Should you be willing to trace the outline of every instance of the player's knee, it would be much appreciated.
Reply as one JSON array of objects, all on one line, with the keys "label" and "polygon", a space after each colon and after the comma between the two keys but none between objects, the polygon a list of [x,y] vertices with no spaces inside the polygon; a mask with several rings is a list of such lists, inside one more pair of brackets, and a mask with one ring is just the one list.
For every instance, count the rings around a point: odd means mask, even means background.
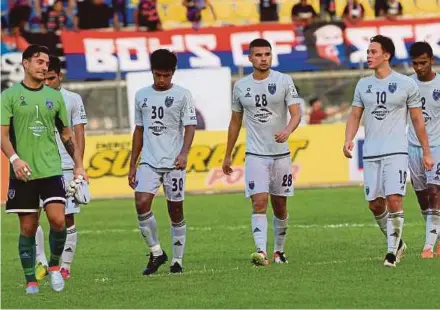
[{"label": "player's knee", "polygon": [[66,214],[65,217],[65,221],[66,227],[70,227],[74,225],[74,215],[72,214]]},{"label": "player's knee", "polygon": [[437,200],[437,202],[440,198],[440,186],[438,185],[432,184],[428,184],[428,191],[430,200]]},{"label": "player's knee", "polygon": [[143,214],[149,212],[151,209],[151,200],[149,196],[147,195],[136,195],[135,199],[135,203],[138,215],[139,214]]},{"label": "player's knee", "polygon": [[20,232],[22,236],[28,237],[35,236],[38,227],[38,223],[27,223],[29,224],[22,225],[20,228]]},{"label": "player's knee", "polygon": [[171,221],[175,223],[178,223],[182,221],[184,217],[183,212],[183,203],[180,201],[168,201],[168,210]]},{"label": "player's knee", "polygon": [[390,212],[394,212],[402,210],[403,205],[402,202],[402,196],[400,195],[391,195],[387,197],[387,205],[389,209]]},{"label": "player's knee", "polygon": [[52,229],[56,231],[60,231],[63,230],[66,225],[65,222],[64,216],[56,217],[51,219],[50,221],[50,225]]},{"label": "player's knee", "polygon": [[253,200],[252,204],[254,213],[265,213],[267,209],[267,205],[268,203],[267,199],[261,198],[259,199],[257,199]]},{"label": "player's knee", "polygon": [[369,202],[369,207],[373,214],[375,215],[379,215],[384,213],[386,209],[385,206],[385,201],[382,199],[376,199],[374,200]]}]

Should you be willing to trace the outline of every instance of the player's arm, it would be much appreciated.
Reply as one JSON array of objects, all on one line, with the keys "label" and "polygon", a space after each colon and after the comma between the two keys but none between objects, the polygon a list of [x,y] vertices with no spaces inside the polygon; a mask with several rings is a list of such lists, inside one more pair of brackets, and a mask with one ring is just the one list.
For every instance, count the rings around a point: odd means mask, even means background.
[{"label": "player's arm", "polygon": [[364,104],[362,100],[361,91],[360,80],[355,89],[353,101],[352,108],[347,120],[345,133],[345,137],[343,149],[344,156],[348,158],[352,158],[351,153],[354,147],[353,141],[359,128],[362,117],[364,110]]},{"label": "player's arm", "polygon": [[87,123],[87,117],[81,97],[78,96],[76,103],[72,112],[72,118],[71,123],[73,124],[73,128],[74,138],[82,161],[84,160],[85,144],[85,126]]},{"label": "player's arm", "polygon": [[227,143],[224,161],[222,167],[223,171],[226,175],[230,175],[233,171],[231,167],[232,159],[232,153],[241,130],[243,117],[243,112],[239,112],[233,110],[231,116],[230,122],[228,128],[228,132]]},{"label": "player's arm", "polygon": [[192,94],[189,92],[184,95],[184,103],[182,107],[181,114],[181,122],[185,128],[184,133],[184,139],[182,148],[175,160],[175,165],[176,169],[186,169],[188,154],[192,144],[197,124],[197,120],[196,111]]},{"label": "player's arm", "polygon": [[143,137],[144,127],[141,125],[136,124],[133,134],[132,139],[132,148],[130,162],[130,167],[128,176],[129,186],[133,188],[134,189],[136,185],[135,183],[136,181],[136,167],[138,160],[139,157],[143,147]]},{"label": "player's arm", "polygon": [[13,116],[11,102],[5,90],[1,95],[1,149],[2,151],[12,164],[12,167],[17,178],[24,181],[28,180],[31,174],[31,169],[27,163],[19,158],[10,140],[10,121]]}]

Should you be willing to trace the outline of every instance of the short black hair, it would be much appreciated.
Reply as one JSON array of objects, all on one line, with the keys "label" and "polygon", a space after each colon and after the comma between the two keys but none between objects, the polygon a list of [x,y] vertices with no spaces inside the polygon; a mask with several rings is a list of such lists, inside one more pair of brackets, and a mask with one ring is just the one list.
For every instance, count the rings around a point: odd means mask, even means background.
[{"label": "short black hair", "polygon": [[170,70],[175,71],[177,64],[177,56],[172,52],[166,49],[158,49],[151,54],[150,58],[151,66],[151,70],[162,70],[166,71]]},{"label": "short black hair", "polygon": [[392,40],[388,37],[381,35],[376,35],[370,39],[370,43],[375,42],[380,44],[384,52],[386,52],[390,54],[390,58],[389,61],[390,63],[395,54],[395,46]]},{"label": "short black hair", "polygon": [[249,46],[249,50],[250,50],[255,47],[270,47],[268,48],[272,49],[272,47],[270,43],[266,39],[258,38],[252,41]]},{"label": "short black hair", "polygon": [[313,106],[314,103],[321,100],[320,99],[319,97],[314,97],[309,100],[309,105],[312,106]]},{"label": "short black hair", "polygon": [[49,63],[48,72],[53,71],[55,71],[58,75],[61,71],[61,62],[59,58],[55,56],[51,55],[49,57]]},{"label": "short black hair", "polygon": [[416,42],[412,45],[411,45],[409,53],[410,53],[411,58],[415,58],[421,56],[426,53],[428,56],[428,57],[432,58],[433,56],[433,51],[431,46],[427,42],[423,42],[419,41],[420,42]]},{"label": "short black hair", "polygon": [[22,61],[26,59],[27,60],[28,60],[34,56],[39,56],[40,53],[43,53],[48,55],[49,57],[50,53],[50,51],[46,46],[34,44],[29,46],[28,46],[22,55]]}]

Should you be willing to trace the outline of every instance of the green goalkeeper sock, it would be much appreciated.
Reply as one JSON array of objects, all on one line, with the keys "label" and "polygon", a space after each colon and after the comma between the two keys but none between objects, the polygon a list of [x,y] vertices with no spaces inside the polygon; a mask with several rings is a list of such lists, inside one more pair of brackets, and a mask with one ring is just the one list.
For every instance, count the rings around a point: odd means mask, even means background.
[{"label": "green goalkeeper sock", "polygon": [[60,258],[63,252],[67,234],[66,226],[65,228],[64,226],[63,230],[59,231],[54,231],[51,227],[50,231],[49,236],[50,249],[51,251],[50,260],[48,266],[50,267],[59,266]]},{"label": "green goalkeeper sock", "polygon": [[35,236],[27,237],[20,234],[19,239],[18,250],[19,248],[19,254],[22,266],[27,283],[32,282],[37,282],[35,275],[35,263],[36,251]]}]

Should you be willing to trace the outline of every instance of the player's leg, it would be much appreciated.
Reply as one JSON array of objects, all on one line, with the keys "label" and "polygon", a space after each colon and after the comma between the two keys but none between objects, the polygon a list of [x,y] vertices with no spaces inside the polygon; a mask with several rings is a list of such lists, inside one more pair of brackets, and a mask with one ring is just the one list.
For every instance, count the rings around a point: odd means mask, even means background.
[{"label": "player's leg", "polygon": [[36,277],[38,281],[42,280],[47,274],[48,276],[48,263],[45,251],[44,233],[40,222],[42,206],[42,202],[40,202],[40,206],[38,213],[38,222],[39,224],[36,233],[36,238],[35,236],[36,242]]},{"label": "player's leg", "polygon": [[164,175],[164,191],[167,198],[168,211],[171,222],[171,233],[173,252],[173,258],[170,265],[170,273],[183,273],[183,258],[186,241],[186,223],[184,218],[183,207],[185,188],[186,172],[183,170],[174,170]]},{"label": "player's leg", "polygon": [[[80,205],[76,204],[73,197],[67,197],[66,200],[65,217],[65,221],[67,232],[66,240],[61,259],[62,262],[60,271],[64,279],[70,278],[70,269],[73,262],[74,255],[76,250],[78,240],[78,236],[77,231],[75,224],[75,218],[74,216],[80,212]],[[73,172],[67,170],[63,172],[63,176],[66,188],[73,179]]]},{"label": "player's leg", "polygon": [[423,218],[426,224],[427,213],[428,214],[430,210],[429,193],[427,189],[427,177],[423,161],[422,151],[420,147],[409,145],[408,151],[409,155],[408,157],[409,163],[409,167],[410,175],[412,186],[416,194]]},{"label": "player's leg", "polygon": [[288,222],[287,200],[287,196],[293,196],[293,178],[290,157],[275,159],[271,171],[271,179],[270,186],[271,202],[274,214],[273,219],[274,243],[274,252],[273,259],[275,263],[288,263],[287,258],[284,252],[284,246],[287,234]]},{"label": "player's leg", "polygon": [[149,261],[143,272],[144,275],[149,275],[156,272],[160,266],[167,261],[167,255],[162,249],[160,245],[157,228],[157,223],[151,208],[154,197],[161,183],[161,175],[146,165],[140,165],[136,174],[136,179],[137,185],[135,189],[135,202],[138,219],[138,227],[145,242],[149,249]]},{"label": "player's leg", "polygon": [[[435,163],[434,168],[426,172],[427,178],[429,197],[430,207],[430,211],[427,215],[426,224],[426,235],[424,249],[422,253],[422,258],[433,258],[434,247],[436,242],[439,238],[440,234],[440,147],[436,146],[438,147],[433,148],[432,152]],[[440,256],[440,243],[439,243],[436,251],[436,255]]]},{"label": "player's leg", "polygon": [[245,176],[246,196],[251,198],[252,206],[252,215],[251,220],[253,237],[256,248],[256,252],[251,255],[252,261],[255,265],[260,265],[264,266],[269,264],[267,253],[267,218],[266,214],[269,196],[270,167],[273,163],[273,159],[254,157],[256,156],[246,156],[245,165]]},{"label": "player's leg", "polygon": [[406,193],[406,187],[408,163],[408,156],[394,156],[384,159],[383,164],[383,171],[386,200],[389,213],[387,221],[387,253],[384,261],[384,265],[394,267],[398,259],[398,253],[402,235],[404,222],[403,197]]},{"label": "player's leg", "polygon": [[39,292],[37,280],[35,274],[35,236],[38,224],[38,204],[39,198],[36,186],[35,181],[25,182],[15,179],[11,179],[9,183],[8,198],[6,205],[6,213],[17,213],[19,218],[20,232],[18,243],[19,256],[26,280],[26,294],[34,294]]},{"label": "player's leg", "polygon": [[40,196],[43,201],[43,206],[50,225],[49,239],[50,251],[50,258],[48,264],[48,271],[52,289],[58,292],[64,290],[64,280],[60,272],[60,260],[65,244],[67,232],[65,222],[65,213],[66,193],[64,185],[64,180],[62,176],[55,176],[38,180]]}]

